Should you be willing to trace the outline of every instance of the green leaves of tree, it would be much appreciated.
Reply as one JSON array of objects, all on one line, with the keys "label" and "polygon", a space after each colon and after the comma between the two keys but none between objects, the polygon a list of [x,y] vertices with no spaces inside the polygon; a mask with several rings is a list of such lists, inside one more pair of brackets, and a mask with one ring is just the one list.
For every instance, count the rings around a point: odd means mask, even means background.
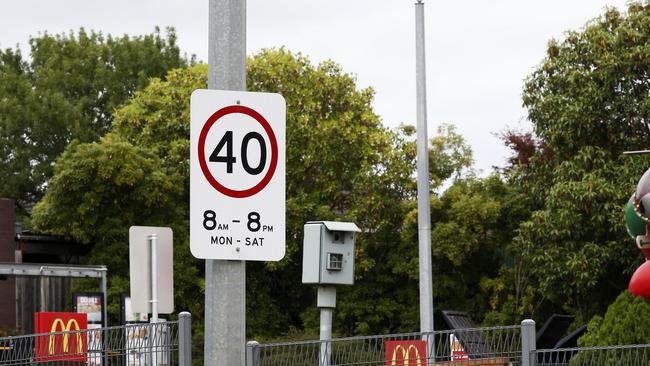
[{"label": "green leaves of tree", "polygon": [[0,52],[0,173],[5,179],[0,187],[0,196],[16,198],[20,208],[25,212],[41,197],[53,172],[54,162],[72,140],[83,142],[96,141],[110,129],[114,110],[123,104],[136,90],[145,86],[151,77],[163,77],[169,69],[185,65],[187,61],[179,55],[174,29],[168,29],[166,38],[162,36],[157,28],[153,34],[137,37],[105,37],[100,33],[80,29],[78,33],[51,35],[47,33],[30,39],[30,56],[27,62],[18,50],[7,49]]},{"label": "green leaves of tree", "polygon": [[587,318],[602,310],[626,287],[632,270],[640,257],[635,245],[625,234],[623,209],[638,179],[647,167],[647,158],[621,156],[624,150],[647,149],[650,115],[650,50],[647,46],[650,40],[650,6],[646,3],[630,3],[626,14],[610,8],[600,17],[588,23],[583,30],[568,32],[564,41],[550,41],[545,59],[525,82],[523,101],[536,133],[544,143],[528,162],[511,171],[509,177],[525,193],[533,211],[531,218],[521,224],[511,249],[517,263],[524,264],[523,276],[529,280],[530,290],[519,293],[535,293],[535,301],[529,304],[528,311],[548,312],[560,308]]}]

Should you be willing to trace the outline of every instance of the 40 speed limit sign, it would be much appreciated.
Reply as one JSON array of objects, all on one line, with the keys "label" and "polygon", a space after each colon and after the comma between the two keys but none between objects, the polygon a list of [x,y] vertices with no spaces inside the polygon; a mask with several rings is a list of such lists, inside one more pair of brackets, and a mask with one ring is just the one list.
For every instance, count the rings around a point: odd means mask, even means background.
[{"label": "40 speed limit sign", "polygon": [[193,91],[191,98],[190,141],[190,248],[193,255],[198,258],[209,259],[278,261],[285,255],[285,152],[286,106],[284,98],[280,94],[213,90],[201,90]]}]

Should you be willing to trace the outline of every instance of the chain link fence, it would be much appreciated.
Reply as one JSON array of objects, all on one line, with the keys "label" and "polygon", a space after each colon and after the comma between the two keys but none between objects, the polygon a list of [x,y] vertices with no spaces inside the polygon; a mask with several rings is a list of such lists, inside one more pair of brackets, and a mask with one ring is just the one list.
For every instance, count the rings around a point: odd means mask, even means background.
[{"label": "chain link fence", "polygon": [[363,365],[441,365],[505,365],[521,364],[521,326],[502,327],[479,328],[448,331],[438,331],[430,333],[414,333],[333,339],[326,341],[311,341],[263,344],[248,342],[248,366],[340,366]]},{"label": "chain link fence", "polygon": [[0,338],[0,365],[45,365],[130,366],[190,366],[191,362],[190,346],[191,330],[191,317],[189,313],[181,313],[178,321],[171,321],[152,324],[134,324],[112,327],[82,330],[75,330],[11,337]]},{"label": "chain link fence", "polygon": [[[526,320],[519,326],[472,328],[426,333],[414,333],[342,338],[320,341],[309,341],[261,344],[254,341],[247,343],[246,366],[351,366],[355,365],[410,366],[601,366],[611,365],[632,366],[650,366],[650,344],[638,345],[535,350],[535,323],[531,320]],[[166,366],[190,366],[192,361],[191,354],[191,317],[189,313],[180,313],[179,320],[152,324],[137,324],[96,329],[59,332],[0,338],[0,365],[11,365]]]},{"label": "chain link fence", "polygon": [[531,360],[531,365],[540,366],[599,366],[603,365],[638,366],[645,366],[650,365],[650,344],[643,345],[611,346],[600,347],[574,348],[543,350],[532,351],[530,355]]}]

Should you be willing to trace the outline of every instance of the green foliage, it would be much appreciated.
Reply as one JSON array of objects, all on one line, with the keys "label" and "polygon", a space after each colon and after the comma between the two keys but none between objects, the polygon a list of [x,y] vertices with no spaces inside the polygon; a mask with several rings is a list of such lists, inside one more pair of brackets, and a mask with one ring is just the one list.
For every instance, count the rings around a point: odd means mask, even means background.
[{"label": "green foliage", "polygon": [[431,183],[433,187],[439,187],[449,178],[459,179],[465,173],[471,170],[474,161],[471,147],[465,143],[464,138],[456,132],[455,126],[448,124],[441,124],[437,130],[437,135],[430,139],[429,160],[431,179]]},{"label": "green foliage", "polygon": [[633,187],[636,179],[634,164],[612,159],[601,149],[586,146],[572,159],[563,162],[557,166],[543,210],[534,211],[530,220],[522,223],[519,228],[519,233],[514,242],[514,248],[527,265],[529,273],[535,280],[537,291],[553,304],[561,304],[569,310],[578,311],[587,316],[605,307],[615,293],[624,288],[639,253],[626,234],[622,206],[630,192],[621,187]]},{"label": "green foliage", "polygon": [[[259,336],[276,335],[302,325],[301,314],[315,299],[310,289],[299,284],[301,267],[302,227],[307,220],[326,219],[352,220],[374,234],[360,237],[358,279],[365,278],[375,265],[371,252],[380,243],[390,243],[400,236],[395,229],[401,224],[404,206],[400,202],[414,195],[413,171],[414,147],[403,136],[385,129],[371,108],[372,90],[357,90],[353,79],[332,62],[326,62],[314,68],[305,57],[282,50],[266,50],[249,60],[248,80],[249,90],[281,92],[288,103],[287,130],[287,256],[280,263],[248,263],[248,330]],[[79,240],[94,243],[93,260],[109,260],[111,265],[111,292],[116,293],[126,286],[127,263],[126,256],[115,256],[116,252],[125,252],[128,226],[139,223],[172,225],[175,233],[175,249],[177,308],[191,310],[197,323],[201,325],[202,309],[197,309],[197,297],[202,298],[203,265],[190,257],[187,242],[189,127],[189,98],[192,90],[205,87],[207,71],[204,64],[190,68],[171,71],[164,80],[153,79],[148,87],[134,95],[128,104],[116,112],[112,131],[98,143],[71,145],[57,164],[57,173],[44,197],[34,210],[34,224],[40,229],[72,236]],[[113,155],[130,172],[126,181],[107,157]],[[156,198],[141,210],[134,194],[136,188],[143,190],[140,200]],[[133,185],[129,193],[122,190],[124,180]],[[341,312],[342,317],[357,317],[361,315]],[[66,172],[79,170],[75,179]],[[163,190],[166,196],[163,201],[157,194]],[[111,174],[97,174],[106,169]],[[81,192],[82,183],[88,185]]]},{"label": "green foliage", "polygon": [[[314,67],[307,58],[280,49],[263,51],[248,60],[248,90],[282,93],[287,103],[287,254],[280,263],[248,262],[247,267],[247,322],[249,335],[266,338],[303,329],[312,333],[317,314],[313,309],[315,294],[311,288],[300,285],[302,230],[305,221],[317,219],[352,220],[365,230],[357,240],[356,287],[341,288],[335,322],[340,334],[360,334],[417,329],[417,283],[413,279],[411,261],[417,250],[416,242],[402,236],[402,226],[417,231],[404,217],[414,216],[415,181],[415,142],[411,139],[412,129],[406,126],[394,132],[383,127],[371,107],[372,89],[357,90],[354,79],[329,60]],[[203,263],[190,257],[187,241],[189,178],[189,96],[194,89],[205,87],[207,71],[204,64],[168,72],[165,80],[153,79],[144,90],[136,92],[128,104],[116,111],[111,132],[95,144],[72,144],[58,162],[56,173],[45,196],[34,210],[34,223],[40,229],[71,236],[94,244],[92,261],[108,261],[111,269],[110,292],[116,295],[128,287],[126,256],[115,256],[115,252],[125,252],[128,226],[138,224],[173,226],[175,234],[175,276],[177,308],[192,311],[200,336],[203,312],[196,299],[203,297]],[[460,177],[471,161],[471,151],[451,126],[445,126],[434,140],[433,161],[438,162],[434,185],[450,177]],[[494,227],[498,223],[486,217],[495,209],[490,203],[472,216],[473,221],[458,224],[463,228],[481,220]],[[500,196],[503,188],[496,181],[476,190],[495,190],[491,195]],[[474,263],[479,260],[474,247],[456,257],[473,256]],[[449,215],[461,221],[462,211]],[[452,247],[453,238],[447,238],[448,246]],[[453,196],[446,205],[453,207]]]},{"label": "green foliage", "polygon": [[[119,313],[120,294],[128,291],[128,228],[133,225],[167,226],[171,222],[176,234],[175,244],[177,267],[175,276],[188,279],[197,272],[191,268],[183,268],[184,254],[188,239],[181,233],[187,233],[187,228],[176,219],[184,214],[176,202],[181,193],[182,182],[175,177],[167,175],[162,171],[160,159],[149,151],[109,135],[95,143],[80,144],[75,142],[69,146],[56,164],[56,172],[44,197],[34,208],[32,218],[35,225],[51,233],[69,236],[83,243],[95,244],[89,260],[91,264],[103,264],[108,266],[110,279],[109,298],[111,321],[115,322]],[[176,297],[187,295],[183,288]]]},{"label": "green foliage", "polygon": [[508,171],[508,181],[521,192],[532,214],[518,226],[516,238],[507,246],[514,263],[501,269],[500,281],[488,285],[501,291],[502,314],[490,314],[496,320],[509,311],[521,315],[543,317],[549,313],[563,311],[587,319],[600,312],[626,287],[630,276],[641,257],[633,242],[626,235],[623,207],[647,165],[647,159],[622,156],[622,152],[629,149],[645,149],[649,131],[646,123],[650,115],[650,83],[646,73],[650,66],[650,50],[647,46],[650,35],[650,6],[645,3],[630,3],[627,13],[623,14],[609,8],[604,15],[590,22],[580,31],[568,32],[565,40],[549,42],[546,58],[525,82],[523,100],[538,140],[513,139],[511,134],[506,140],[524,159],[513,160],[515,166]]},{"label": "green foliage", "polygon": [[612,345],[648,344],[650,332],[650,319],[647,315],[650,311],[650,301],[641,297],[636,297],[627,291],[623,291],[607,309],[604,318],[600,316],[594,316],[588,325],[588,330],[578,341],[579,347],[587,347]]},{"label": "green foliage", "polygon": [[577,153],[584,146],[598,146],[616,154],[631,148],[646,147],[648,134],[647,122],[650,115],[650,79],[646,76],[650,65],[650,31],[647,26],[650,15],[650,5],[646,2],[635,2],[630,4],[626,15],[613,8],[608,9],[604,15],[592,21],[580,32],[568,32],[565,41],[559,42],[554,40],[549,43],[545,60],[526,81],[523,100],[537,135],[547,142],[561,158],[569,158]]},{"label": "green foliage", "polygon": [[114,110],[122,105],[136,90],[146,86],[150,77],[163,77],[169,69],[185,65],[187,61],[179,55],[174,29],[168,29],[166,38],[162,36],[157,28],[153,34],[137,37],[104,37],[101,33],[87,32],[82,28],[76,33],[53,35],[47,33],[30,39],[30,54],[26,61],[19,50],[0,50],[0,175],[4,177],[3,183],[0,187],[0,196],[16,198],[19,206],[24,214],[41,197],[53,172],[54,162],[71,141],[89,142],[96,141],[110,129]]}]

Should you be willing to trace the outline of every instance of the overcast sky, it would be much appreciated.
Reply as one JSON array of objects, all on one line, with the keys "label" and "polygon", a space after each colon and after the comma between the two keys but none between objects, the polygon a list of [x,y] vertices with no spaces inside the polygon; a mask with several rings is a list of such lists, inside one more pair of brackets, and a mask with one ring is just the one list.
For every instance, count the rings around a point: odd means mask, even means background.
[{"label": "overcast sky", "polygon": [[[509,152],[494,135],[508,128],[530,129],[521,102],[522,81],[542,59],[549,38],[561,39],[567,29],[579,29],[589,20],[601,14],[607,5],[625,10],[626,0],[495,0],[441,1],[425,0],[425,12],[429,135],[433,134],[437,126],[443,122],[455,124],[474,150],[476,167],[488,174],[493,166],[502,166]],[[360,87],[373,87],[376,92],[374,107],[386,126],[395,127],[402,122],[415,124],[414,0],[247,0],[247,53],[252,54],[263,48],[284,46],[291,51],[303,53],[314,62],[331,59],[341,64],[345,71],[356,75]],[[207,62],[208,0],[26,0],[15,1],[0,0],[0,48],[20,46],[24,49],[30,35],[37,36],[39,32],[60,33],[84,27],[115,35],[151,33],[156,25],[176,27],[181,50]]]}]

